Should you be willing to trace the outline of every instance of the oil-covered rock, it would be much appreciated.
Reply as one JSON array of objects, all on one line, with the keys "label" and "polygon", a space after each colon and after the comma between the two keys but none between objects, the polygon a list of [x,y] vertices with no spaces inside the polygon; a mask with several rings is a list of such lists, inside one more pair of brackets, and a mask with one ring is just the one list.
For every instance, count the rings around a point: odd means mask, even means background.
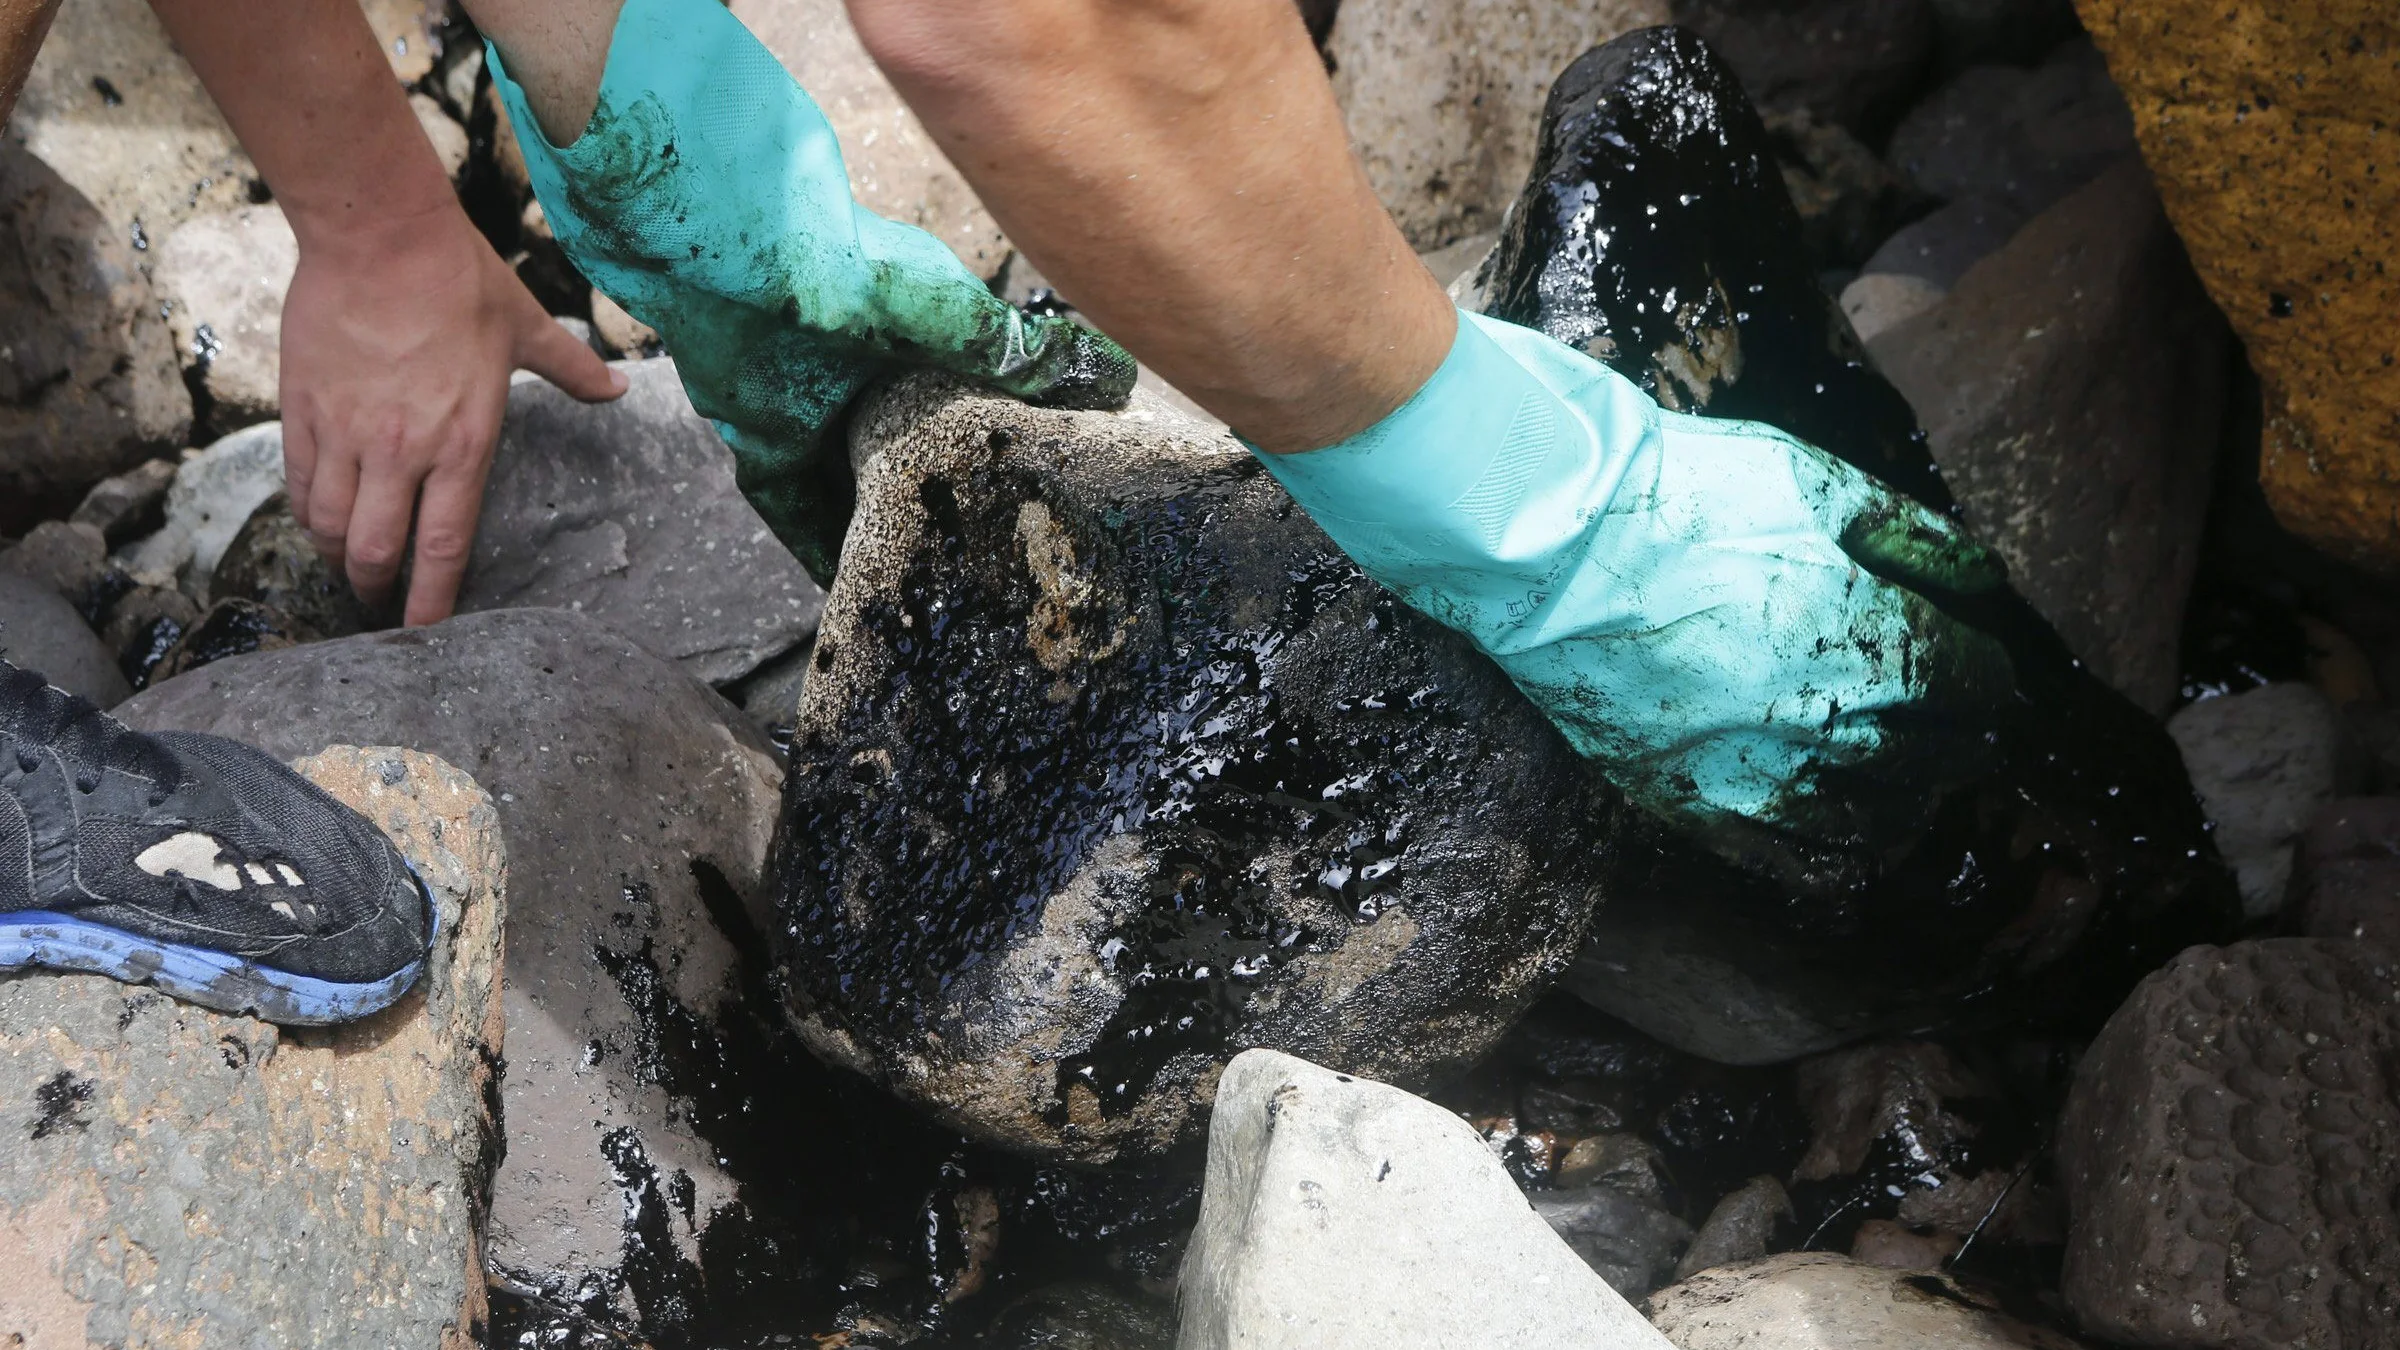
[{"label": "oil-covered rock", "polygon": [[1514,1022],[1572,955],[1603,892],[1615,798],[1487,660],[1365,579],[1236,444],[1147,401],[1124,416],[1047,412],[922,381],[902,386],[861,415],[859,504],[795,725],[779,852],[782,961],[791,1008],[811,1044],[979,1137],[1053,1157],[1099,1163],[1196,1141],[1221,1066],[1243,1048],[1266,1045],[1379,1078],[1413,1082],[1474,1059]]},{"label": "oil-covered rock", "polygon": [[[2136,978],[2188,944],[2222,935],[2237,909],[2175,749],[2156,722],[2089,675],[2020,595],[1928,594],[1945,611],[1996,636],[2009,651],[2019,697],[1986,730],[1998,767],[1948,796],[1932,826],[1909,838],[1861,839],[1842,857],[1785,856],[1754,846],[1732,858],[1637,817],[1616,855],[1623,871],[1569,982],[1577,993],[1676,1047],[1731,1063],[1774,1063],[1867,1034],[2037,1013],[2095,1027]],[[1729,69],[1689,32],[1657,27],[1587,52],[1561,75],[1546,106],[1536,170],[1471,290],[1487,313],[1544,331],[1625,373],[1670,409],[1768,422],[1823,448],[1942,511],[1957,511],[1906,401],[1866,364],[1843,316],[1815,279],[1764,128]],[[1891,789],[1862,780],[1847,789],[1862,794]]]}]

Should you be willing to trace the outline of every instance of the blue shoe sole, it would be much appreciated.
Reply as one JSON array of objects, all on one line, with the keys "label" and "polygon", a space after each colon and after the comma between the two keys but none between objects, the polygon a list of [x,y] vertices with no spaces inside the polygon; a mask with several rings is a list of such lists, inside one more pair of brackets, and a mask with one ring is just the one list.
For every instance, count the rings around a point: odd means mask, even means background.
[{"label": "blue shoe sole", "polygon": [[[225,952],[151,940],[119,929],[49,911],[24,911],[0,916],[0,969],[32,967],[99,974],[132,984],[149,984],[180,1001],[235,1015],[248,1015],[281,1025],[329,1025],[353,1021],[385,1009],[405,994],[423,973],[427,961],[422,957],[384,979],[366,983],[331,982],[264,967]],[[428,945],[438,937],[439,914],[411,864],[410,871],[428,915]]]}]

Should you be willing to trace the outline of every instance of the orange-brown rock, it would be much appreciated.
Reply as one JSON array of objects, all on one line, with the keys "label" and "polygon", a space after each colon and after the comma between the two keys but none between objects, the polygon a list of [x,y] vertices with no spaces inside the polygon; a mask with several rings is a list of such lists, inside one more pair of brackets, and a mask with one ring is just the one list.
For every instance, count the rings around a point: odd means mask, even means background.
[{"label": "orange-brown rock", "polygon": [[2169,212],[2205,283],[2246,343],[2268,399],[2261,481],[2284,524],[2340,556],[2387,573],[2400,572],[2400,8],[2385,0],[2080,0],[2076,4],[2133,108],[2141,144]]}]

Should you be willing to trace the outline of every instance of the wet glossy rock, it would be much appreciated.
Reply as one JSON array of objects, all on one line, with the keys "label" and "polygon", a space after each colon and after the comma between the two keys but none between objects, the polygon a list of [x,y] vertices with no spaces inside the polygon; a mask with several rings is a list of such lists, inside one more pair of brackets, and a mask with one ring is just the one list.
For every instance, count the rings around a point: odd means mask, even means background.
[{"label": "wet glossy rock", "polygon": [[1041,1289],[1018,1299],[999,1313],[977,1343],[978,1350],[1165,1350],[1175,1342],[1171,1309],[1132,1297],[1105,1284],[1074,1282]]},{"label": "wet glossy rock", "polygon": [[2132,107],[2144,154],[2200,276],[2237,331],[2264,388],[2268,416],[2260,479],[2281,522],[2327,550],[2388,573],[2400,570],[2400,525],[2390,508],[2392,482],[2400,466],[2400,350],[2390,318],[2400,309],[2400,173],[2394,169],[2392,108],[2400,104],[2400,34],[2386,0],[2351,0],[2231,9],[2202,0],[2086,0],[2078,6]]},{"label": "wet glossy rock", "polygon": [[1638,1299],[1665,1282],[1678,1257],[1692,1239],[1693,1229],[1664,1207],[1658,1196],[1620,1185],[1604,1184],[1529,1194],[1534,1212],[1618,1293],[1629,1299]]},{"label": "wet glossy rock", "polygon": [[509,1147],[493,1183],[489,1262],[514,1288],[580,1311],[596,1324],[664,1340],[750,1298],[773,1297],[813,1278],[839,1227],[795,1218],[794,1197],[826,1185],[782,1151],[815,1137],[825,1100],[791,1096],[819,1082],[793,1063],[806,1055],[759,1020],[743,967],[750,912],[771,831],[778,773],[770,751],[732,708],[684,674],[587,619],[561,611],[507,611],[225,660],[143,692],[121,715],[141,729],[176,727],[233,735],[286,755],[342,739],[404,744],[471,766],[494,799],[513,865],[506,995],[508,1065],[501,1096]]},{"label": "wet glossy rock", "polygon": [[1346,1070],[1412,1082],[1473,1060],[1524,1011],[1574,950],[1601,886],[1614,812],[1611,795],[1487,661],[1365,580],[1241,449],[1145,397],[1124,415],[1046,412],[920,380],[863,409],[852,432],[864,463],[855,518],[798,711],[780,847],[781,958],[791,1007],[811,1045],[976,1136],[1049,1156],[1101,1163],[1196,1140],[1215,1077],[1230,1056],[1253,1044],[1303,1052]]},{"label": "wet glossy rock", "polygon": [[2130,157],[2020,230],[2005,247],[1974,265],[1937,306],[1880,334],[1869,345],[1877,367],[1910,401],[1931,439],[1932,452],[1971,526],[2003,555],[2013,582],[2100,678],[2152,713],[2164,713],[2178,688],[2180,626],[2195,572],[2228,386],[2229,334],[2193,274],[2138,160]]},{"label": "wet glossy rock", "polygon": [[146,672],[146,683],[163,681],[227,658],[283,649],[320,640],[322,635],[310,626],[281,611],[249,599],[229,597],[215,601],[184,630]]},{"label": "wet glossy rock", "polygon": [[1812,1126],[1812,1138],[1791,1176],[1807,1223],[1855,1225],[1865,1219],[1959,1235],[1985,1228],[1993,1239],[2011,1237],[2034,1221],[2035,1189],[2019,1175],[2037,1140],[2030,1113],[2016,1106],[1941,1046],[1923,1042],[1889,1042],[1856,1047],[1806,1061],[1797,1069],[1798,1092]]},{"label": "wet glossy rock", "polygon": [[17,533],[41,518],[65,515],[95,482],[183,443],[192,414],[139,252],[79,188],[21,146],[23,103],[8,141],[0,144],[0,255],[0,329],[9,335],[0,353],[0,528]]},{"label": "wet glossy rock", "polygon": [[291,513],[288,496],[278,491],[256,509],[229,543],[212,576],[211,592],[218,600],[239,599],[254,602],[287,617],[313,634],[309,640],[350,636],[369,627],[369,617],[346,580],[334,572]]},{"label": "wet glossy rock", "polygon": [[0,660],[43,674],[51,684],[106,708],[120,701],[131,691],[110,653],[75,608],[46,584],[0,569]]},{"label": "wet glossy rock", "polygon": [[1806,110],[1781,109],[1768,112],[1764,121],[1774,142],[1784,185],[1801,219],[1806,255],[1822,268],[1849,268],[1864,263],[1897,228],[1929,205],[1847,128],[1822,120]]},{"label": "wet glossy rock", "polygon": [[808,639],[823,605],[823,594],[735,488],[731,455],[709,424],[693,411],[670,360],[622,363],[631,387],[620,399],[604,404],[581,404],[545,381],[521,377],[511,388],[508,413],[485,492],[483,516],[459,602],[460,612],[536,606],[578,610],[710,684],[729,683]]},{"label": "wet glossy rock", "polygon": [[1708,1214],[1676,1266],[1674,1277],[1679,1283],[1704,1270],[1756,1260],[1767,1254],[1780,1226],[1792,1222],[1795,1212],[1785,1188],[1772,1176],[1758,1176],[1721,1198]]},{"label": "wet glossy rock", "polygon": [[2143,983],[2084,1056],[2057,1138],[2072,1216],[2061,1286],[2069,1305],[2092,1334],[2129,1344],[2204,1348],[2302,1345],[2350,1350],[2388,1345],[2400,1311],[2400,1102],[2390,1070],[2400,1046],[2400,972],[2381,948],[2348,941],[2279,939],[2194,949]]},{"label": "wet glossy rock", "polygon": [[1238,1057],[1224,1074],[1210,1127],[1202,1214],[1179,1279],[1180,1350],[1376,1350],[1399,1345],[1543,1346],[1579,1350],[1651,1350],[1666,1343],[1530,1210],[1506,1172],[1470,1127],[1451,1113],[1384,1084],[1338,1074],[1289,1056],[1259,1049]]},{"label": "wet glossy rock", "polygon": [[2340,733],[2335,712],[2323,695],[2307,684],[2281,683],[2200,701],[2178,712],[2168,724],[2214,825],[2215,842],[2240,881],[2246,911],[2254,918],[2277,912],[2286,900],[2296,841],[2313,816],[2333,795]]},{"label": "wet glossy rock", "polygon": [[[2095,1026],[2137,977],[2189,942],[2224,932],[2236,906],[2230,880],[2214,862],[2179,758],[2155,723],[2076,667],[2057,635],[2019,596],[1938,599],[2009,648],[2022,700],[1992,733],[2005,765],[1943,804],[1940,821],[1918,839],[1874,841],[1840,857],[1781,856],[1764,840],[1721,854],[1639,822],[1620,837],[1622,870],[1567,983],[1581,996],[1673,1046],[1731,1063],[1771,1063],[1826,1049],[1881,1027],[2015,1013]],[[1673,409],[1771,422],[1942,510],[1954,504],[1905,400],[1869,368],[1799,248],[1797,219],[1772,165],[1766,134],[1729,70],[1689,34],[1671,28],[1630,35],[1587,54],[1562,74],[1544,114],[1540,162],[1479,282],[1488,314],[1535,327],[1608,363]]]},{"label": "wet glossy rock", "polygon": [[506,869],[491,797],[449,763],[405,750],[335,746],[298,763],[299,771],[382,827],[427,882],[440,916],[439,935],[420,986],[384,1013],[340,1029],[281,1029],[176,1003],[153,991],[90,975],[0,975],[0,1098],[8,1102],[9,1147],[0,1153],[0,1329],[18,1346],[462,1347],[481,1343],[487,1319],[481,1230],[499,1151],[496,1082],[503,1059],[500,974]]},{"label": "wet glossy rock", "polygon": [[2057,1332],[2027,1325],[2001,1311],[1997,1298],[1945,1276],[1878,1268],[1830,1254],[1812,1252],[1778,1255],[1755,1263],[1711,1270],[1652,1297],[1645,1306],[1655,1325],[1678,1350],[1961,1350],[2080,1350],[2077,1341]]}]

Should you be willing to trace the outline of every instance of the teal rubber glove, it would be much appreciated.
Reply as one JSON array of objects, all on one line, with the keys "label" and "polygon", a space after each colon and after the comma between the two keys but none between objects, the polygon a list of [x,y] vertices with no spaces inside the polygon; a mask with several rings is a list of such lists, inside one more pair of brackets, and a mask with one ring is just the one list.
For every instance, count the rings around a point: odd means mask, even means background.
[{"label": "teal rubber glove", "polygon": [[1031,318],[999,299],[932,235],[879,217],[854,203],[833,128],[785,69],[718,0],[626,0],[616,27],[593,118],[569,147],[550,145],[496,47],[486,43],[490,68],[554,237],[588,280],[661,335],[697,410],[714,421],[735,455],[738,485],[782,541],[821,582],[831,578],[854,494],[846,452],[828,433],[844,407],[877,376],[902,365],[942,369],[1052,407],[1120,407],[1131,390],[1136,366],[1115,344],[1062,318]]},{"label": "teal rubber glove", "polygon": [[1463,312],[1452,352],[1425,388],[1381,423],[1333,448],[1258,458],[1358,566],[1414,607],[1472,639],[1638,805],[1725,838],[1803,845],[1811,856],[1891,843],[1929,820],[1942,790],[1990,764],[1986,733],[2013,686],[2006,653],[1988,636],[1950,618],[1927,597],[1985,594],[2006,583],[2001,563],[1945,519],[1838,459],[1765,425],[1669,413],[1606,366],[1531,330]]}]

